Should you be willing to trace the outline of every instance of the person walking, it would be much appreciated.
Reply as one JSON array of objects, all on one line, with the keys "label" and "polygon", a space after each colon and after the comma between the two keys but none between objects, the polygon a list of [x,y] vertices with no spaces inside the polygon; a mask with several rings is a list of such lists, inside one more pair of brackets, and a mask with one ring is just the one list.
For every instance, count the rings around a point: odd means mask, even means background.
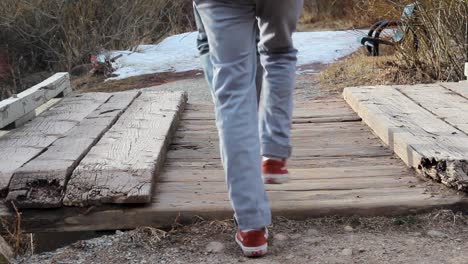
[{"label": "person walking", "polygon": [[[271,211],[264,183],[281,183],[287,181],[289,174],[286,168],[286,160],[291,156],[291,131],[297,52],[293,45],[292,34],[295,30],[303,5],[303,0],[194,0],[195,8],[199,14],[206,33],[209,47],[209,61],[212,72],[212,79],[208,80],[212,89],[216,115],[216,123],[219,133],[221,157],[225,172],[229,195],[238,229],[235,239],[246,256],[263,256],[268,252],[268,227],[271,223]],[[259,29],[258,48],[262,67],[264,71],[262,88],[263,96],[260,118],[257,111],[256,86],[256,37],[257,25]]]}]

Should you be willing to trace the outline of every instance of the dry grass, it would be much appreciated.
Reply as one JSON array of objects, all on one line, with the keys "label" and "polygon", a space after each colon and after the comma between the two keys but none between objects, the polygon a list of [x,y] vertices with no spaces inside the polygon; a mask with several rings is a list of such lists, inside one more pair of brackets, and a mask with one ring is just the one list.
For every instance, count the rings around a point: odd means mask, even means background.
[{"label": "dry grass", "polygon": [[409,84],[424,83],[429,83],[434,82],[432,78],[427,77],[427,75],[417,71],[401,71],[400,67],[397,63],[396,55],[389,52],[385,55],[378,57],[369,57],[363,47],[360,51],[336,63],[329,65],[325,70],[321,72],[320,77],[322,88],[337,92],[341,92],[346,87],[373,85]]},{"label": "dry grass", "polygon": [[15,216],[10,219],[1,219],[0,224],[2,228],[1,234],[6,241],[11,247],[15,256],[24,255],[32,255],[34,250],[33,241],[33,235],[24,233],[21,226],[22,220],[22,214],[18,210],[14,203],[11,203],[12,206],[15,212]]},{"label": "dry grass", "polygon": [[[369,25],[377,20],[392,18],[401,13],[395,5],[387,0],[370,0],[366,1],[362,0],[306,0],[304,4],[304,9],[299,26],[299,30],[303,31],[320,30],[330,30],[358,28],[368,27]],[[395,1],[398,3],[402,3],[405,1]]]}]

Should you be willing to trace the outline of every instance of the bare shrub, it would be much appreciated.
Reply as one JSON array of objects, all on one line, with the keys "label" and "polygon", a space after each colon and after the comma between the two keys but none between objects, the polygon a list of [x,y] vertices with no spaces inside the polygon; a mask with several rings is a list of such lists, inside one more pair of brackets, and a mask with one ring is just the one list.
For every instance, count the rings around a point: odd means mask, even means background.
[{"label": "bare shrub", "polygon": [[150,0],[3,0],[0,3],[0,49],[9,54],[14,79],[19,80],[25,74],[39,70],[54,71],[69,71],[73,66],[88,62],[90,54],[105,49],[127,49],[143,42],[155,42],[167,34],[188,31],[192,26],[191,1]]},{"label": "bare shrub", "polygon": [[410,23],[411,30],[414,31],[419,41],[419,49],[415,50],[411,41],[407,41],[398,47],[396,54],[397,60],[397,64],[403,72],[414,72],[414,74],[423,74],[427,78],[434,80],[449,81],[458,81],[464,79],[464,64],[468,59],[468,2],[465,0],[422,0],[418,2],[416,15]]},{"label": "bare shrub", "polygon": [[[333,24],[340,24],[345,27],[340,29],[356,27],[358,28],[365,27],[369,27],[369,25],[377,20],[384,19],[392,19],[401,12],[396,9],[394,3],[390,2],[387,0],[331,0],[305,0],[303,15],[301,19],[301,23],[306,24],[312,23]],[[397,1],[399,4],[401,1]]]}]

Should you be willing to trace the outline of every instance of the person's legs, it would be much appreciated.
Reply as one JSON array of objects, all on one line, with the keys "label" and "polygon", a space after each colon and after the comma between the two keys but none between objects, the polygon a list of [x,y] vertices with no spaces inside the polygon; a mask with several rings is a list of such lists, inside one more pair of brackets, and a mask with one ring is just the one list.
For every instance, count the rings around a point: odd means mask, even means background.
[{"label": "person's legs", "polygon": [[253,0],[238,0],[234,1],[218,0],[195,0],[197,8],[207,33],[214,76],[212,81],[217,115],[216,121],[219,132],[222,159],[225,171],[230,198],[240,230],[261,229],[271,224],[271,213],[269,203],[261,177],[261,161],[255,81],[256,61],[255,43],[256,35],[255,5]]},{"label": "person's legs", "polygon": [[199,52],[201,62],[204,73],[205,79],[207,82],[211,92],[214,97],[214,93],[212,88],[213,72],[213,67],[210,56],[209,51],[210,51],[209,46],[208,39],[203,22],[201,18],[195,3],[194,1],[193,5],[195,21],[197,29],[197,48]]},{"label": "person's legs", "polygon": [[263,90],[264,95],[260,126],[262,147],[262,155],[265,157],[276,158],[270,162],[263,163],[264,177],[266,168],[266,173],[276,173],[287,177],[287,171],[282,169],[285,167],[285,160],[289,158],[291,154],[291,130],[293,106],[293,92],[295,84],[295,76],[297,57],[296,58],[297,50],[293,47],[292,34],[295,30],[303,4],[303,0],[292,0],[288,1],[280,0],[255,0],[257,9],[256,14],[258,18],[260,31],[260,37],[259,50],[264,71]]},{"label": "person's legs", "polygon": [[[205,78],[211,90],[212,89],[213,71],[213,66],[210,58],[209,51],[209,44],[208,39],[203,22],[197,9],[197,8],[194,2],[194,13],[197,30],[198,34],[197,39],[197,48],[199,52]],[[263,78],[263,67],[261,66],[260,57],[259,53],[257,53],[257,65],[256,80],[257,100],[259,104],[261,94]],[[257,29],[257,43],[259,40],[259,29]]]}]

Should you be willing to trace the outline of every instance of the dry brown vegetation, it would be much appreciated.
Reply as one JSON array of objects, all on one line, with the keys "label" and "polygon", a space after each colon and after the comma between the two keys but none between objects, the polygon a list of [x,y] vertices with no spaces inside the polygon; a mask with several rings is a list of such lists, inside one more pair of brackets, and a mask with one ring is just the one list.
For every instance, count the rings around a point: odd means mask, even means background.
[{"label": "dry brown vegetation", "polygon": [[400,12],[397,7],[400,4],[406,2],[399,0],[393,2],[386,0],[367,0],[369,1],[359,0],[306,0],[304,4],[304,9],[299,28],[301,30],[313,30],[336,29],[347,29],[369,27],[369,25],[377,20],[386,19],[391,19]]},{"label": "dry brown vegetation", "polygon": [[464,62],[468,61],[468,0],[420,0],[418,6],[416,16],[410,24],[411,29],[417,36],[419,40],[419,50],[415,51],[412,46],[411,41],[404,42],[403,45],[399,46],[396,53],[396,61],[398,66],[402,72],[420,74],[425,75],[422,77],[434,80],[451,81],[458,81],[462,79],[464,75]]},{"label": "dry brown vegetation", "polygon": [[28,74],[39,71],[68,71],[74,66],[84,63],[88,63],[90,54],[106,49],[128,49],[142,42],[155,42],[167,34],[182,32],[192,29],[191,1],[149,0],[42,0],[1,0],[0,5],[0,52],[8,55],[9,63],[12,67],[11,76],[14,81],[13,90],[22,90],[20,81]]},{"label": "dry brown vegetation", "polygon": [[[191,1],[149,0],[1,0],[0,4],[0,69],[1,79],[8,75],[9,79],[0,86],[0,100],[29,87],[31,82],[25,77],[37,72],[68,71],[77,65],[89,62],[90,55],[108,49],[130,49],[141,43],[154,43],[169,34],[187,31],[194,29]],[[402,45],[398,48],[395,57],[373,59],[355,55],[346,62],[331,67],[323,79],[336,75],[341,79],[345,78],[337,72],[333,72],[333,68],[343,68],[349,79],[358,79],[364,75],[368,76],[362,81],[380,82],[407,81],[404,76],[412,76],[411,80],[421,81],[436,80],[459,80],[462,76],[462,65],[467,55],[467,4],[466,0],[421,0],[420,16],[413,26],[417,34],[421,36],[419,52],[415,53],[411,46]],[[386,18],[398,18],[405,4],[413,0],[305,0],[305,6],[299,30],[341,29],[369,27],[372,22]],[[369,73],[351,76],[353,68],[358,69],[368,68]],[[384,76],[372,75],[372,68],[378,72],[395,72],[396,76],[388,73]],[[41,78],[48,74],[38,74]],[[347,63],[350,69],[344,69]]]},{"label": "dry brown vegetation", "polygon": [[[68,71],[77,65],[88,63],[90,54],[99,52],[106,49],[129,49],[140,43],[155,43],[168,34],[188,31],[194,28],[191,1],[151,0],[103,0],[99,1],[89,0],[2,0],[0,4],[0,56],[7,54],[11,67],[10,80],[14,80],[10,91],[2,91],[4,97],[28,87],[29,83],[24,81],[24,77],[38,71]],[[368,10],[390,5],[383,0],[373,0],[369,1],[351,0],[330,1],[326,0],[306,0],[304,13],[301,24],[304,29],[321,28],[345,29],[350,27],[367,25],[369,21],[376,19],[373,12]],[[361,14],[357,20],[355,13]]]},{"label": "dry brown vegetation", "polygon": [[[414,18],[409,23],[410,29],[419,39],[419,49],[415,51],[411,37],[394,48],[387,48],[384,57],[369,57],[363,50],[335,64],[329,66],[320,76],[323,86],[332,90],[339,91],[345,87],[351,86],[372,85],[430,83],[436,81],[459,81],[464,79],[463,67],[468,58],[468,18],[468,5],[466,0],[420,0]],[[394,5],[402,11],[404,5]]]}]

